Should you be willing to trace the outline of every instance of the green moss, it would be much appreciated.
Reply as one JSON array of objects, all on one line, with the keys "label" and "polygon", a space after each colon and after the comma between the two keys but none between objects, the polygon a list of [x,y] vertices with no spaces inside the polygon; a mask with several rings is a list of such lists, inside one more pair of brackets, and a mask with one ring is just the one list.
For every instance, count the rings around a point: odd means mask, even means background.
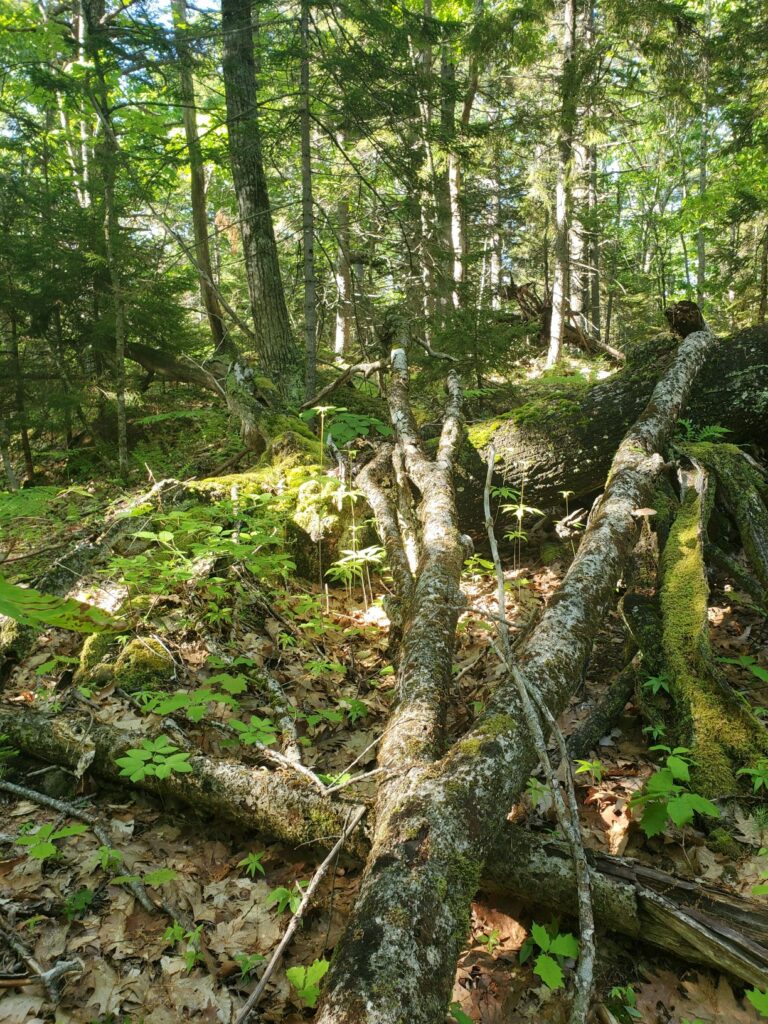
[{"label": "green moss", "polygon": [[80,651],[80,661],[79,668],[81,672],[88,673],[116,650],[116,635],[107,632],[92,634],[87,637]]},{"label": "green moss", "polygon": [[690,489],[673,524],[662,558],[661,606],[663,619],[663,654],[671,679],[671,694],[677,717],[675,724],[676,738],[691,747],[695,764],[692,774],[692,787],[705,795],[720,795],[737,792],[735,769],[753,762],[766,748],[766,738],[761,726],[748,715],[718,677],[711,655],[707,631],[708,587],[703,559],[701,529],[702,514],[701,501],[695,490]]},{"label": "green moss", "polygon": [[162,688],[173,672],[173,660],[159,641],[153,638],[136,638],[125,646],[115,662],[114,673],[118,685],[129,693]]},{"label": "green moss", "polygon": [[497,431],[504,421],[500,416],[492,419],[478,422],[467,426],[467,437],[469,442],[476,450],[480,450],[488,446],[493,439]]},{"label": "green moss", "polygon": [[724,828],[720,827],[712,831],[708,837],[707,844],[714,852],[720,853],[732,858],[738,858],[741,854],[741,848],[738,843],[730,833]]}]

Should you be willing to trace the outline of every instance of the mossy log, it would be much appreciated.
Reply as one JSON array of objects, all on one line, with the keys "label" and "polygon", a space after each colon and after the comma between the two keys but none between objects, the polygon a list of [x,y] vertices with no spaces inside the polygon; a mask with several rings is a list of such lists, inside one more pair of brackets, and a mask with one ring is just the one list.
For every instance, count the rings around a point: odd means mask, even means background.
[{"label": "mossy log", "polygon": [[[470,903],[479,883],[485,863],[503,829],[508,810],[518,798],[538,758],[524,721],[516,680],[503,679],[472,728],[438,759],[411,765],[388,780],[387,820],[377,820],[376,834],[359,895],[334,958],[316,1020],[320,1024],[432,1024],[443,1021],[455,973],[455,964],[467,936]],[[708,332],[696,332],[683,341],[644,411],[617,449],[602,499],[592,516],[566,577],[537,624],[516,650],[517,663],[528,684],[554,717],[562,712],[579,682],[595,636],[614,602],[616,586],[638,537],[637,511],[646,507],[653,496],[664,460],[661,456],[708,352],[717,342]],[[434,676],[440,678],[444,666],[435,664]]]},{"label": "mossy log", "polygon": [[[626,366],[606,379],[588,385],[581,375],[544,377],[532,385],[501,393],[493,400],[499,414],[469,426],[458,485],[462,514],[480,516],[485,469],[484,456],[492,442],[498,455],[497,475],[516,487],[524,485],[526,501],[536,507],[563,509],[562,490],[569,489],[577,499],[601,488],[620,440],[647,402],[657,379],[674,357],[680,343],[678,336],[660,335],[629,352]],[[700,426],[718,424],[730,429],[729,441],[768,445],[768,326],[763,325],[717,340],[687,401],[684,415]]]},{"label": "mossy log", "polygon": [[698,464],[693,470],[680,472],[683,491],[681,507],[673,524],[661,558],[662,651],[665,665],[670,676],[670,695],[674,708],[674,731],[676,740],[691,748],[694,765],[692,776],[694,788],[709,797],[734,794],[738,788],[735,772],[740,768],[750,766],[760,757],[768,754],[768,735],[761,724],[738,699],[719,673],[711,651],[708,628],[708,588],[704,558],[707,519],[713,496],[706,470]]},{"label": "mossy log", "polygon": [[[329,801],[298,773],[269,770],[193,753],[188,757],[192,772],[170,775],[164,779],[148,777],[134,784],[122,777],[116,761],[132,748],[138,747],[144,737],[97,721],[89,714],[69,711],[55,715],[14,706],[0,705],[0,734],[6,734],[6,742],[26,755],[83,773],[87,770],[104,779],[135,786],[166,799],[176,800],[196,811],[295,846],[311,843],[330,847],[343,829],[352,804],[343,800]],[[366,849],[363,839],[359,836],[350,839],[350,849],[353,855],[364,857]]]},{"label": "mossy log", "polygon": [[[744,982],[765,986],[768,957],[768,912],[763,905],[723,889],[683,880],[622,858],[592,855],[594,906],[597,924],[602,932],[613,932],[670,952],[683,960],[725,971]],[[311,787],[286,775],[198,755],[190,758],[194,773],[142,781],[140,787],[162,799],[166,807],[170,799],[193,812],[235,825],[268,841],[329,847],[345,826],[352,803],[323,797]],[[577,899],[572,860],[563,845],[519,826],[504,825],[491,850],[479,885],[482,893],[514,896],[533,908],[551,909],[564,916],[576,915]],[[102,723],[95,726],[88,715],[68,713],[58,715],[0,706],[0,731],[9,734],[9,741],[26,755],[73,769],[84,759],[93,755],[87,770],[108,781],[133,786],[126,778],[120,777],[114,760],[139,741],[136,736]],[[360,864],[370,849],[367,835],[361,830],[349,840],[344,856]]]}]

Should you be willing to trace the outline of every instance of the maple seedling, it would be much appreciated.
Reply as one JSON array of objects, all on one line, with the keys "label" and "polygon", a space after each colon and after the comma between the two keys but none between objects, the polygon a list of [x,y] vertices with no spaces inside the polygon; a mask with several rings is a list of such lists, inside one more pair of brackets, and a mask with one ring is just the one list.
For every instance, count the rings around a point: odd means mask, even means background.
[{"label": "maple seedling", "polygon": [[522,945],[519,956],[521,963],[525,963],[538,946],[541,951],[536,957],[533,968],[534,973],[539,976],[548,988],[554,990],[564,987],[564,977],[561,964],[565,959],[579,957],[579,941],[570,933],[560,933],[551,926],[548,928],[533,922],[531,928],[531,934]]}]

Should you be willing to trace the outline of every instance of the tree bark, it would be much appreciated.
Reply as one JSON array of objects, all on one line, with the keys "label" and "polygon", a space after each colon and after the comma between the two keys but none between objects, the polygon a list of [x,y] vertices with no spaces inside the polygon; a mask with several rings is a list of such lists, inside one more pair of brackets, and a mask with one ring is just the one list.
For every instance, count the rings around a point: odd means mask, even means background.
[{"label": "tree bark", "polygon": [[568,292],[569,226],[572,213],[571,182],[570,183],[573,139],[577,108],[576,67],[575,45],[576,37],[575,0],[563,0],[562,69],[560,79],[560,110],[557,147],[558,155],[555,209],[555,239],[554,270],[552,292],[552,313],[550,321],[549,348],[546,363],[548,367],[554,366],[561,358]]},{"label": "tree bark", "polygon": [[6,420],[0,417],[0,458],[2,462],[7,484],[9,490],[14,491],[19,488],[19,483],[18,478],[15,472],[10,454],[10,433]]},{"label": "tree bark", "polygon": [[175,39],[178,58],[180,90],[184,127],[190,166],[190,194],[196,258],[201,296],[208,320],[215,353],[225,349],[226,332],[217,293],[213,283],[215,279],[210,254],[204,164],[197,123],[195,90],[193,76],[192,54],[186,35],[188,29],[186,0],[171,0],[175,27]]},{"label": "tree bark", "polygon": [[254,325],[256,355],[263,370],[272,380],[281,394],[288,399],[298,399],[302,391],[302,363],[291,330],[280,271],[263,160],[260,128],[257,110],[256,70],[250,0],[222,0],[223,72],[227,111],[229,148],[234,186],[237,197],[246,273]]},{"label": "tree bark", "polygon": [[314,218],[312,172],[310,105],[309,20],[309,0],[301,0],[299,29],[301,50],[300,73],[300,112],[303,256],[304,290],[305,371],[304,398],[311,398],[316,388],[317,341],[316,288],[314,245]]},{"label": "tree bark", "polygon": [[[716,886],[684,880],[627,859],[591,853],[597,923],[602,931],[617,933],[666,951],[684,960],[726,972],[744,982],[765,987],[768,955],[768,912],[762,904]],[[201,811],[273,841],[327,848],[342,829],[354,804],[320,797],[313,788],[280,772],[269,772],[195,755],[189,788],[172,775],[140,785],[165,802],[175,801],[195,812]],[[483,874],[480,890],[483,894],[513,896],[533,908],[550,909],[564,916],[575,916],[577,903],[573,866],[566,847],[552,838],[518,826],[506,825],[494,844]],[[24,755],[73,769],[93,753],[88,769],[107,781],[133,785],[119,775],[114,760],[138,740],[136,736],[100,722],[93,731],[91,718],[82,714],[54,715],[0,706],[0,726]],[[345,858],[358,863],[369,853],[369,838],[363,832],[354,835],[344,851]]]},{"label": "tree bark", "polygon": [[[334,958],[317,1018],[318,1024],[437,1024],[443,1020],[458,956],[466,936],[469,904],[509,809],[518,797],[537,759],[533,744],[522,723],[516,682],[503,680],[473,728],[436,761],[434,748],[418,742],[401,746],[395,774],[387,780],[384,803],[377,806],[376,828],[358,899]],[[702,331],[687,338],[659,383],[645,411],[619,447],[602,501],[592,517],[566,578],[534,630],[516,654],[521,671],[553,716],[562,712],[581,676],[595,634],[615,599],[615,587],[637,536],[635,512],[650,501],[663,460],[660,455],[714,339]],[[440,703],[440,686],[434,686],[431,706],[436,713]],[[437,682],[444,671],[439,663],[432,667]],[[450,659],[450,646],[441,656]]]},{"label": "tree bark", "polygon": [[[527,498],[534,507],[562,509],[562,489],[574,491],[574,500],[594,493],[601,487],[620,437],[649,398],[659,368],[670,364],[679,340],[668,334],[642,344],[629,354],[627,365],[611,377],[588,386],[545,385],[519,390],[498,402],[501,416],[469,427],[469,440],[459,480],[462,515],[476,516],[481,504],[485,468],[476,451],[483,455],[492,442],[499,456],[497,476],[518,489],[523,481]],[[717,342],[709,353],[695,389],[688,398],[685,415],[699,426],[718,424],[730,429],[729,441],[762,445],[768,443],[768,406],[764,397],[768,392],[768,329],[764,326],[749,329]]]}]

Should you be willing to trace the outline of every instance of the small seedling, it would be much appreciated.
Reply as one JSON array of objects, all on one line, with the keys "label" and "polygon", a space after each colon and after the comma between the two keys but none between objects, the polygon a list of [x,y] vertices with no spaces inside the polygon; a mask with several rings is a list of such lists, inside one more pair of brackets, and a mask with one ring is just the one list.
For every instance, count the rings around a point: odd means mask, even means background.
[{"label": "small seedling", "polygon": [[758,793],[761,788],[768,790],[768,758],[760,758],[757,762],[755,768],[743,768],[738,770],[736,774],[749,776],[752,780],[754,793]]},{"label": "small seedling", "polygon": [[486,948],[487,951],[491,956],[498,945],[500,941],[500,934],[498,929],[494,929],[488,934],[482,934],[477,936],[477,941]]},{"label": "small seedling", "polygon": [[267,898],[267,909],[276,906],[277,914],[282,914],[286,909],[290,909],[291,913],[296,914],[303,898],[303,890],[309,883],[306,881],[298,881],[294,883],[295,887],[295,891],[282,887],[278,887],[271,891]]},{"label": "small seedling", "polygon": [[257,852],[253,851],[247,854],[236,866],[243,867],[245,871],[251,878],[255,877],[257,872],[263,875],[266,873],[261,861],[266,851]]},{"label": "small seedling", "polygon": [[611,1012],[621,1024],[631,1024],[642,1019],[642,1015],[637,1008],[637,1000],[635,992],[630,984],[625,986],[614,986],[609,993],[608,1005]]},{"label": "small seedling", "polygon": [[589,773],[592,775],[593,781],[597,783],[601,782],[604,774],[604,767],[601,761],[597,759],[593,760],[576,759],[576,767],[575,775]]},{"label": "small seedling", "polygon": [[666,674],[662,673],[657,676],[653,676],[649,678],[642,684],[642,688],[650,691],[655,697],[659,692],[670,693],[670,679]]},{"label": "small seedling", "polygon": [[564,987],[564,979],[561,962],[568,958],[577,958],[579,953],[579,941],[570,933],[560,933],[552,927],[548,928],[533,922],[531,928],[531,934],[522,945],[519,956],[521,963],[525,963],[538,946],[541,951],[534,962],[533,971],[544,983],[548,988],[554,990]]},{"label": "small seedling", "polygon": [[748,1000],[762,1016],[768,1016],[768,988],[764,991],[754,988],[745,992]]},{"label": "small seedling", "polygon": [[15,839],[17,845],[28,847],[28,856],[42,861],[58,855],[59,851],[56,842],[61,839],[71,836],[81,835],[89,829],[83,824],[74,824],[55,831],[53,824],[45,824],[33,833],[21,834]]},{"label": "small seedling", "polygon": [[648,780],[642,792],[632,798],[630,807],[643,807],[643,814],[640,823],[642,829],[649,838],[663,832],[668,819],[680,828],[692,822],[696,813],[717,818],[720,812],[715,804],[689,789],[691,759],[687,756],[689,752],[688,748],[678,747],[671,749],[667,746],[657,745],[650,749],[666,752],[665,767],[656,771]]},{"label": "small seedling", "polygon": [[147,777],[167,778],[173,773],[192,773],[192,766],[188,764],[190,753],[183,752],[165,736],[161,736],[154,740],[147,739],[143,741],[140,747],[128,750],[123,757],[116,759],[116,763],[121,766],[120,776],[126,776],[133,782],[138,782]]},{"label": "small seedling", "polygon": [[449,1007],[449,1012],[453,1017],[457,1024],[475,1024],[472,1020],[461,1008],[460,1004],[457,1002],[452,1002]]},{"label": "small seedling", "polygon": [[67,898],[64,905],[64,914],[68,922],[71,922],[80,917],[84,916],[93,902],[94,898],[94,892],[87,888],[81,888]]},{"label": "small seedling", "polygon": [[255,970],[266,959],[259,953],[249,954],[240,953],[235,955],[234,959],[241,970],[240,979],[248,979]]},{"label": "small seedling", "polygon": [[299,966],[286,969],[286,976],[291,984],[296,990],[297,994],[307,1008],[315,1008],[320,990],[320,982],[327,972],[330,965],[326,959],[316,960],[309,967]]}]

